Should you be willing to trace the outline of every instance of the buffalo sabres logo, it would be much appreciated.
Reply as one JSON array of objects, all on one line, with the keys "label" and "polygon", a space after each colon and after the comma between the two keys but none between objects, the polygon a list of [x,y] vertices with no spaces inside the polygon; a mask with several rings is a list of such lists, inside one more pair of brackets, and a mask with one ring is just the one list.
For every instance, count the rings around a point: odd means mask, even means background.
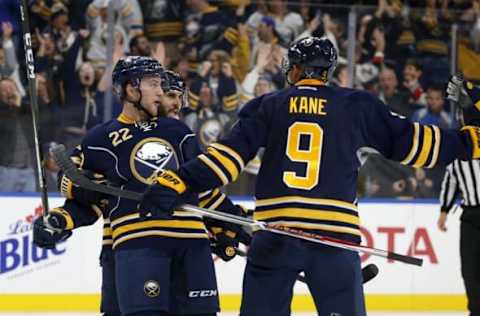
[{"label": "buffalo sabres logo", "polygon": [[177,169],[179,165],[177,156],[173,147],[171,144],[163,139],[154,137],[150,138],[146,138],[137,144],[132,151],[130,159],[130,165],[132,173],[136,179],[146,184],[152,184],[152,177],[159,171],[166,169]]},{"label": "buffalo sabres logo", "polygon": [[146,295],[147,296],[152,298],[155,297],[159,296],[160,292],[160,287],[158,282],[154,280],[149,280],[144,283],[144,292]]},{"label": "buffalo sabres logo", "polygon": [[200,127],[199,131],[199,135],[201,143],[203,146],[207,146],[212,143],[217,141],[220,137],[223,131],[223,127],[220,121],[216,119],[210,119],[203,122],[203,123]]}]

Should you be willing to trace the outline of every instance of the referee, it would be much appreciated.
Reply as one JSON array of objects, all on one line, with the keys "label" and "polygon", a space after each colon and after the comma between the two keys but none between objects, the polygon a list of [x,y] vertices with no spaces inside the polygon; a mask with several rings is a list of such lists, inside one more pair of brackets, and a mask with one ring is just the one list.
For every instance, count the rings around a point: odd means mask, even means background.
[{"label": "referee", "polygon": [[[440,231],[447,231],[446,227],[447,215],[452,208],[458,193],[461,193],[461,206],[463,210],[461,217],[460,240],[461,271],[465,286],[468,302],[468,308],[470,312],[469,316],[480,316],[480,160],[464,161],[456,160],[447,166],[440,195],[441,211],[437,224]],[[478,106],[480,106],[480,89],[474,87],[469,83],[463,83],[463,80],[455,76],[449,82],[447,90],[447,97],[458,104],[463,86],[473,102],[474,106],[464,106],[460,104],[457,117],[461,125],[476,125],[480,123],[480,116]]]}]

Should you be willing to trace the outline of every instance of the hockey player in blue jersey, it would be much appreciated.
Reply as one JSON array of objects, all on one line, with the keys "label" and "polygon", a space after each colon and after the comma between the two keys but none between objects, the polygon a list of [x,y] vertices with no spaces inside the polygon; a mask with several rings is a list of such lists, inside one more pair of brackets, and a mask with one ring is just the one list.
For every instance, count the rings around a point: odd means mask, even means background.
[{"label": "hockey player in blue jersey", "polygon": [[[137,202],[115,197],[108,197],[106,225],[104,243],[109,242],[113,249],[115,268],[115,285],[121,315],[155,316],[166,315],[215,315],[219,308],[215,276],[208,237],[202,218],[183,211],[177,211],[172,219],[144,220],[147,209],[137,212]],[[117,62],[113,75],[113,82],[123,102],[123,112],[118,118],[97,127],[88,133],[81,146],[75,150],[72,158],[79,168],[102,175],[109,182],[132,190],[143,191],[161,168],[173,168],[199,154],[198,144],[193,134],[184,124],[167,116],[175,117],[178,113],[179,104],[165,102],[172,89],[166,89],[164,83],[169,80],[162,67],[152,58],[131,56]],[[98,216],[94,210],[83,208],[91,213],[59,208],[51,212],[48,223],[56,228],[71,229],[91,224]],[[198,200],[196,193],[185,198],[192,203],[231,211],[240,212],[217,188],[203,193]],[[237,244],[234,227],[224,226],[216,230],[217,251],[227,254],[222,258],[231,259],[232,251],[226,251]],[[68,198],[79,197],[87,206],[99,198],[94,194],[76,186],[66,177],[62,177],[61,188]],[[205,290],[206,295],[196,296],[198,290]],[[181,93],[174,93],[170,96],[179,100]],[[64,235],[57,235],[61,240]],[[173,82],[168,86],[172,88]]]},{"label": "hockey player in blue jersey", "polygon": [[[479,128],[467,125],[460,130],[442,130],[435,126],[413,124],[404,118],[389,111],[386,105],[369,93],[352,89],[330,87],[326,84],[336,66],[337,56],[335,49],[330,41],[309,36],[296,42],[289,48],[284,64],[284,70],[291,87],[256,98],[247,103],[239,113],[239,120],[228,136],[208,148],[206,153],[183,165],[176,171],[164,171],[145,193],[140,207],[147,204],[153,216],[166,216],[181,202],[183,192],[198,192],[234,181],[247,163],[254,158],[260,147],[265,147],[263,162],[257,177],[254,219],[332,237],[356,243],[360,242],[359,218],[357,209],[356,186],[359,165],[357,151],[363,147],[371,147],[387,158],[408,165],[427,168],[447,164],[456,158],[469,159],[480,157]],[[366,315],[360,271],[360,260],[358,254],[350,251],[312,243],[263,231],[254,233],[244,277],[241,316],[290,316],[290,305],[296,276],[302,270],[320,316],[343,315]]]},{"label": "hockey player in blue jersey", "polygon": [[[38,247],[49,249],[54,248],[56,244],[69,238],[72,233],[73,225],[67,225],[64,219],[69,218],[61,215],[65,212],[68,214],[76,213],[77,217],[82,215],[87,216],[80,221],[86,225],[90,223],[93,224],[99,217],[103,217],[103,225],[102,248],[100,259],[100,263],[102,270],[101,304],[100,309],[104,316],[121,316],[116,293],[115,282],[115,268],[112,247],[113,242],[112,237],[112,231],[105,202],[106,195],[92,191],[86,190],[76,186],[69,188],[69,181],[62,173],[60,176],[61,181],[59,189],[64,196],[68,198],[62,206],[52,209],[49,213],[48,221],[50,222],[50,226],[66,228],[59,231],[53,231],[46,226],[42,218],[35,220],[34,225],[34,242]],[[167,117],[178,119],[180,110],[184,104],[186,93],[185,81],[176,73],[166,69],[162,82],[162,88],[164,92],[162,99],[162,106]],[[87,172],[86,175],[92,180],[98,183],[105,183],[103,175]],[[215,248],[216,252],[225,251],[219,247]]]}]

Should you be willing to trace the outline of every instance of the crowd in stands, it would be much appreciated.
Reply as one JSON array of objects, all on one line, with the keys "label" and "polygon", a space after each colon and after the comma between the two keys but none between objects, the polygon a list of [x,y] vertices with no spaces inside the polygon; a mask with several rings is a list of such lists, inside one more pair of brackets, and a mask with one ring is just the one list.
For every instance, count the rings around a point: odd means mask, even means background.
[{"label": "crowd in stands", "polygon": [[[110,74],[116,61],[124,55],[146,55],[154,57],[167,67],[176,71],[186,80],[188,87],[188,106],[183,111],[183,120],[199,137],[202,146],[206,146],[226,133],[235,121],[237,113],[246,102],[254,97],[283,88],[287,84],[282,71],[282,59],[291,41],[310,35],[328,37],[339,51],[339,62],[331,84],[343,87],[351,86],[368,91],[380,97],[391,110],[415,122],[438,125],[445,129],[458,127],[451,106],[445,102],[444,88],[451,71],[450,53],[454,47],[458,55],[455,64],[469,80],[480,82],[480,0],[340,0],[334,2],[323,0],[174,0],[29,0],[32,39],[35,55],[36,86],[40,116],[40,135],[46,157],[45,164],[50,189],[55,190],[55,173],[58,169],[48,153],[52,144],[63,143],[70,149],[78,144],[88,129],[121,112],[120,103],[112,91]],[[0,136],[0,191],[28,192],[36,190],[32,129],[23,50],[19,0],[0,0],[1,43],[0,54]],[[362,153],[369,158],[361,172],[361,192],[362,196],[415,197],[435,197],[442,171],[415,170],[389,163],[370,153]],[[349,61],[349,15],[352,11],[356,14],[354,58]],[[247,180],[233,186],[232,192],[238,194],[251,193],[251,177],[246,176]],[[456,41],[451,40],[452,25],[458,26]],[[349,62],[354,64],[354,78],[349,78]]]}]

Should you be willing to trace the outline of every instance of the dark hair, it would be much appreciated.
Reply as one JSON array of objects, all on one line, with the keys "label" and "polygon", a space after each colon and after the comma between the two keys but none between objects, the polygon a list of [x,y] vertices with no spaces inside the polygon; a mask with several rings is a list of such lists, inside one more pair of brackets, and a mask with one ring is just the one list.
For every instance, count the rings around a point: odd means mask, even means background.
[{"label": "dark hair", "polygon": [[129,48],[131,52],[134,46],[135,47],[136,47],[140,38],[145,37],[145,35],[143,34],[138,34],[131,38],[131,39],[129,43]]},{"label": "dark hair", "polygon": [[405,67],[408,66],[412,66],[417,69],[417,70],[422,71],[422,66],[420,62],[416,59],[414,58],[410,58],[406,60]]},{"label": "dark hair", "polygon": [[429,85],[426,90],[427,92],[430,91],[435,91],[439,92],[444,96],[445,85],[444,84],[434,83],[430,85]]}]

